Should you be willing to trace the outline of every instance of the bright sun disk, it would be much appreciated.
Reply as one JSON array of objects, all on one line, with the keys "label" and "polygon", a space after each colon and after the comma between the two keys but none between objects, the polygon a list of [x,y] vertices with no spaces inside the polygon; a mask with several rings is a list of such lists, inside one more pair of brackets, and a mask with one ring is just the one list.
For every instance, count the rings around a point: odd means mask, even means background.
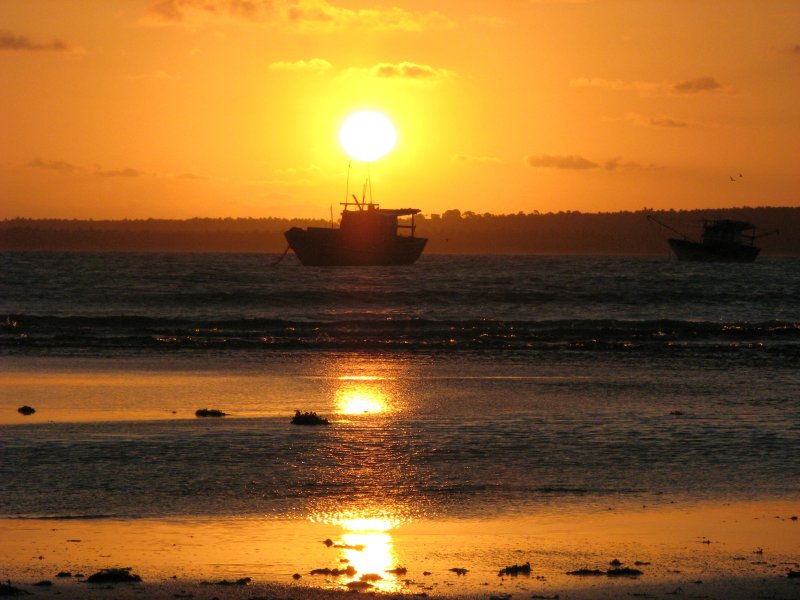
[{"label": "bright sun disk", "polygon": [[341,146],[350,157],[365,162],[372,162],[382,157],[392,150],[397,140],[397,134],[394,126],[387,116],[379,112],[371,111],[361,111],[350,114],[343,124],[339,132],[339,138]]}]

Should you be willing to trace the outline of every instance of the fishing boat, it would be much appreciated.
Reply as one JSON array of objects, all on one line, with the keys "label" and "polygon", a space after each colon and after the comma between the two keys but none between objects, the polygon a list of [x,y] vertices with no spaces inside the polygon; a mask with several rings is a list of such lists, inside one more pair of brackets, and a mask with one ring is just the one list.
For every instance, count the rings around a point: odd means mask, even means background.
[{"label": "fishing boat", "polygon": [[[415,236],[416,228],[413,217],[421,211],[415,208],[385,209],[362,196],[361,200],[352,194],[353,202],[344,202],[339,227],[310,227],[305,229],[294,227],[284,233],[289,245],[304,266],[381,266],[413,264],[423,252],[428,239]],[[410,222],[399,223],[398,218],[411,216]]]},{"label": "fishing boat", "polygon": [[681,238],[668,238],[667,242],[679,261],[710,262],[754,262],[761,249],[754,245],[755,240],[779,232],[775,230],[757,235],[755,225],[745,221],[728,219],[702,220],[702,231],[700,240],[695,240],[648,214],[648,219],[682,236]]}]

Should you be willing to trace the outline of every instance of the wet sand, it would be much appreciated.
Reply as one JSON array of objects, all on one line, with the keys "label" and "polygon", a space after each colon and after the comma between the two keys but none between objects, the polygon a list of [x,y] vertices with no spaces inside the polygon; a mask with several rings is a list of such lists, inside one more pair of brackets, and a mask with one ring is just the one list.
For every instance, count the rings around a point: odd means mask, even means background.
[{"label": "wet sand", "polygon": [[[800,507],[795,501],[767,501],[726,504],[665,504],[641,507],[611,507],[607,510],[551,510],[522,516],[467,520],[422,520],[406,522],[355,519],[331,521],[257,519],[87,520],[0,520],[0,579],[41,598],[192,598],[196,599],[321,598],[350,592],[363,575],[378,575],[361,593],[462,597],[567,598],[795,598],[800,596],[800,578],[789,578],[789,571],[800,571],[800,523],[796,520]],[[143,583],[106,585],[83,582],[93,572],[109,567],[131,567]],[[500,568],[531,562],[531,575],[498,576]],[[615,558],[622,566],[642,571],[640,576],[608,576]],[[355,575],[311,575],[312,569],[343,569],[352,565]],[[581,569],[603,571],[607,574],[584,576],[566,574]],[[234,582],[250,577],[245,585],[218,585],[220,581]],[[32,585],[39,581],[51,581],[50,587]],[[407,568],[405,573],[388,573],[397,567]],[[70,572],[72,577],[55,577],[61,571]],[[467,569],[462,575],[450,569]]]}]

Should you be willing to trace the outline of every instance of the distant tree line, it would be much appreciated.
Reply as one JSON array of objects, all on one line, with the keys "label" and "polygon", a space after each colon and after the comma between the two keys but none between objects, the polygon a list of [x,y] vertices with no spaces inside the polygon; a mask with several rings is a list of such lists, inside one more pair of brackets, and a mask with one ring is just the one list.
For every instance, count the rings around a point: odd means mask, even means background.
[{"label": "distant tree line", "polygon": [[[742,207],[727,209],[650,211],[595,213],[566,212],[495,215],[449,210],[440,215],[415,216],[416,235],[429,238],[426,253],[441,253],[658,255],[669,253],[665,238],[677,235],[647,219],[648,214],[693,238],[699,234],[703,219],[727,218],[748,221],[758,226],[759,233],[780,228],[780,234],[763,238],[757,242],[765,255],[800,255],[800,207]],[[171,252],[282,252],[287,246],[283,232],[292,227],[329,227],[332,223],[322,220],[264,218],[217,219],[197,218],[186,220],[67,220],[15,219],[0,221],[0,250]]]}]

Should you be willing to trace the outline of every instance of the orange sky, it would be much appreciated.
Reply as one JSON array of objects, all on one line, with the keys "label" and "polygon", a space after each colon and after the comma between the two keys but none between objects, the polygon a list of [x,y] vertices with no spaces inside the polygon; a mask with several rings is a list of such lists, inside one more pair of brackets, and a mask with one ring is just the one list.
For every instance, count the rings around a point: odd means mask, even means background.
[{"label": "orange sky", "polygon": [[[344,196],[348,159],[337,142],[338,129],[349,112],[366,108],[387,113],[399,130],[395,151],[371,165],[375,200],[387,207],[414,206],[429,214],[453,208],[494,213],[571,210],[600,211],[754,205],[800,206],[800,3],[796,0],[411,0],[0,0],[0,218],[25,217],[97,218],[278,217],[325,217]],[[353,183],[359,188],[367,167],[353,163]]]}]

